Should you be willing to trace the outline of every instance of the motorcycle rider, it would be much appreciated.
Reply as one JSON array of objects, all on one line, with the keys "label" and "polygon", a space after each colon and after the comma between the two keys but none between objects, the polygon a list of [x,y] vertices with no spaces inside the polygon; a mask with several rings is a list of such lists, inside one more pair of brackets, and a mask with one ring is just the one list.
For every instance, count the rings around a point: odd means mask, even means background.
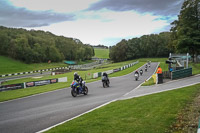
[{"label": "motorcycle rider", "polygon": [[143,74],[143,70],[141,68],[140,73],[141,76]]},{"label": "motorcycle rider", "polygon": [[83,81],[82,77],[77,74],[77,72],[75,72],[74,75],[74,80],[78,82],[80,86],[80,92],[82,92],[82,81]]},{"label": "motorcycle rider", "polygon": [[145,71],[147,71],[147,67],[148,67],[146,63],[145,67]]},{"label": "motorcycle rider", "polygon": [[134,74],[135,75],[135,79],[138,80],[139,78],[139,73],[137,69]]},{"label": "motorcycle rider", "polygon": [[107,79],[107,80],[109,84],[109,80],[108,75],[105,71],[103,74],[103,77],[104,75]]},{"label": "motorcycle rider", "polygon": [[135,74],[138,74],[139,77],[139,73],[136,69]]}]

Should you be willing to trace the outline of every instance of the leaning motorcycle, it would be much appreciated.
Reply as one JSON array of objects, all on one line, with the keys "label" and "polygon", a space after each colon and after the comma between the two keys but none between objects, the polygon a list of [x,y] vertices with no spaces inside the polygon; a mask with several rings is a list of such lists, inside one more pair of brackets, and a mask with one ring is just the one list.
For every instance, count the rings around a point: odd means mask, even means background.
[{"label": "leaning motorcycle", "polygon": [[140,71],[140,75],[142,76],[143,72],[142,68]]},{"label": "leaning motorcycle", "polygon": [[82,81],[82,86],[81,88],[80,84],[75,81],[73,81],[71,85],[71,89],[72,87],[71,92],[72,96],[75,97],[78,95],[82,94],[87,95],[88,93],[88,89],[86,85],[85,87],[85,81]]},{"label": "leaning motorcycle", "polygon": [[109,83],[110,84],[107,77],[105,76],[103,76],[102,79],[102,83],[104,88],[107,87],[109,87]]},{"label": "leaning motorcycle", "polygon": [[139,74],[137,73],[136,73],[134,74],[135,78],[136,82],[139,78]]}]

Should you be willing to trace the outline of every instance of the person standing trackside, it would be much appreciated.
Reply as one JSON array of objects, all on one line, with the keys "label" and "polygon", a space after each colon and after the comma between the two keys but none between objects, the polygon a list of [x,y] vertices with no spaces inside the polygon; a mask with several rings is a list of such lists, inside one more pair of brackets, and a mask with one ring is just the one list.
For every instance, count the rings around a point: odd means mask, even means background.
[{"label": "person standing trackside", "polygon": [[162,70],[160,66],[158,66],[157,73],[158,74],[162,74]]},{"label": "person standing trackside", "polygon": [[159,65],[157,70],[156,74],[157,72],[158,82],[156,83],[160,84],[163,83],[162,70],[162,69]]}]

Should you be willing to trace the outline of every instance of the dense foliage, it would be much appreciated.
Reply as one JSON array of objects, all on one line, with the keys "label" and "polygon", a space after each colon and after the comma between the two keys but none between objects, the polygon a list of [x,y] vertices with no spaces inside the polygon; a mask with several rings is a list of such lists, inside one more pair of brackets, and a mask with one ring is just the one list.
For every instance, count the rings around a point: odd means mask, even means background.
[{"label": "dense foliage", "polygon": [[170,33],[168,32],[162,32],[164,33],[157,34],[145,35],[139,38],[134,38],[127,41],[128,40],[123,40],[116,45],[110,48],[110,59],[116,62],[138,58],[153,57],[167,57],[169,54],[168,44],[170,39]]},{"label": "dense foliage", "polygon": [[171,23],[172,26],[171,31],[172,32],[171,39],[170,47],[175,51],[178,52],[188,52],[192,54],[193,56],[194,57],[200,53],[200,0],[185,0],[182,6],[178,19]]},{"label": "dense foliage", "polygon": [[33,63],[46,62],[50,60],[53,62],[58,62],[64,60],[85,60],[90,59],[93,55],[94,57],[94,49],[89,45],[87,45],[83,44],[80,40],[71,38],[67,38],[62,36],[57,36],[49,32],[30,30],[32,31],[28,31],[24,29],[20,29],[8,28],[0,26],[0,55],[7,56],[28,63]]}]

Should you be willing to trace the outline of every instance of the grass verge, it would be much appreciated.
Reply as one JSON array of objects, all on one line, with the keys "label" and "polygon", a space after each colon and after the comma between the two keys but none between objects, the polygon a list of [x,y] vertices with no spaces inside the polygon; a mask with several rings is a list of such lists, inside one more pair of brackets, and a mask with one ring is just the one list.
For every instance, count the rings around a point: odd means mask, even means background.
[{"label": "grass verge", "polygon": [[49,133],[57,133],[55,132],[64,133],[69,133],[73,132],[80,133],[114,133],[112,132],[119,133],[131,133],[135,132],[140,133],[162,133],[166,132],[175,121],[178,113],[186,105],[193,100],[196,95],[200,93],[200,84],[192,86],[183,88],[171,91],[135,98],[127,100],[119,101],[114,102],[82,116],[54,128],[46,132]]},{"label": "grass verge", "polygon": [[151,77],[150,79],[142,84],[142,86],[150,86],[155,84],[154,81],[155,80]]}]

